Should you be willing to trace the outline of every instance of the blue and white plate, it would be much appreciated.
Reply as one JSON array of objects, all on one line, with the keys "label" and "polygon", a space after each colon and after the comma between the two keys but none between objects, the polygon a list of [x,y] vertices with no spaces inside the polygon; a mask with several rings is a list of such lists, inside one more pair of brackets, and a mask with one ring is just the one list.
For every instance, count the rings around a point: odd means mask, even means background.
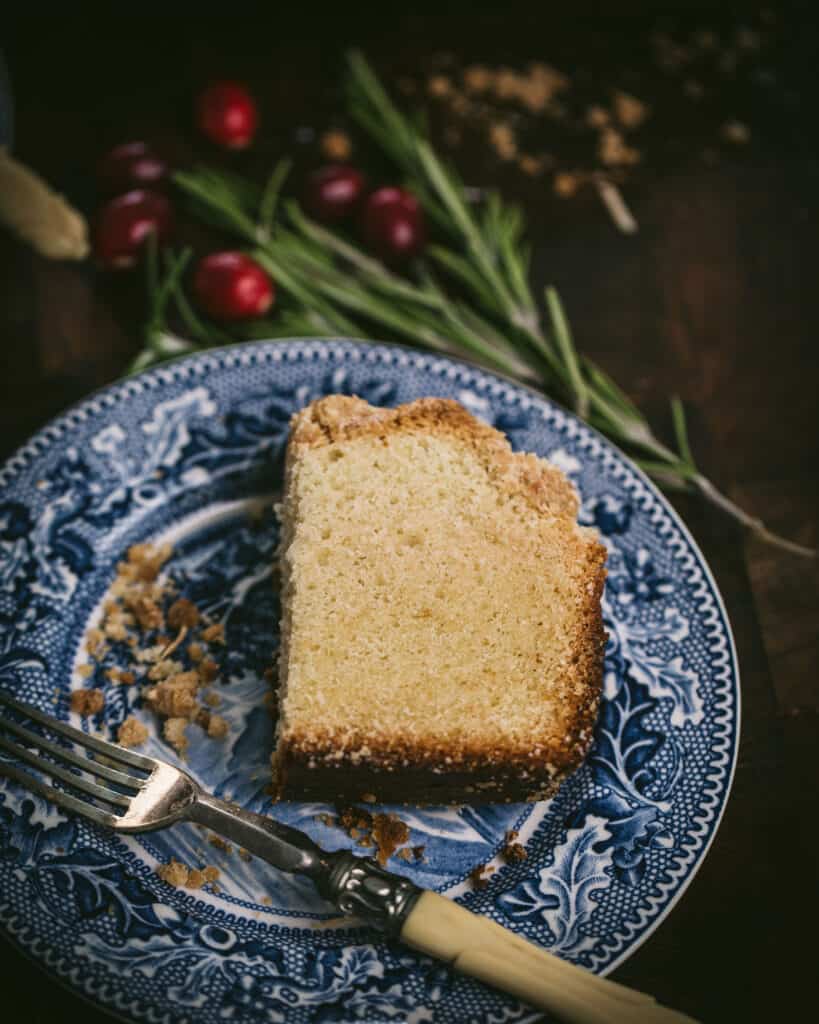
[{"label": "blue and white plate", "polygon": [[[603,706],[589,760],[548,803],[400,811],[426,856],[417,865],[393,859],[391,866],[560,955],[603,974],[624,960],[658,925],[690,881],[712,840],[727,798],[737,746],[739,702],[737,665],[729,625],[713,578],[684,526],[662,496],[622,454],[577,419],[527,390],[464,363],[398,348],[339,341],[292,341],[239,346],[187,359],[102,390],[44,429],[0,470],[0,684],[50,713],[111,737],[130,712],[145,718],[153,732],[146,751],[176,761],[140,704],[136,687],[108,686],[104,711],[90,722],[70,715],[68,694],[78,686],[103,685],[104,663],[90,682],[78,674],[84,632],[93,621],[125,549],[136,541],[170,538],[176,547],[170,570],[186,593],[226,625],[228,651],[220,711],[230,722],[229,737],[195,742],[185,765],[208,790],[300,827],[331,849],[352,843],[342,831],[319,821],[324,805],[292,803],[272,806],[266,791],[272,732],[262,673],[274,656],[279,611],[271,574],[277,529],[272,515],[255,525],[247,509],[269,504],[281,483],[281,457],[291,413],[320,395],[344,391],[387,406],[426,396],[450,396],[509,436],[514,447],[547,456],[575,481],[583,498],[582,521],[597,526],[610,553],[604,612],[609,633]],[[15,942],[79,992],[129,1020],[207,1024],[292,1021],[507,1022],[531,1019],[528,1008],[363,929],[346,927],[306,882],[212,847],[195,827],[185,825],[144,836],[118,837],[63,814],[8,782],[0,781],[0,922]],[[173,857],[189,865],[214,862],[221,870],[218,892],[175,889],[160,880],[154,868]],[[497,856],[507,830],[518,829],[528,859],[505,865]],[[486,889],[473,891],[466,876],[480,862],[496,866]]]}]

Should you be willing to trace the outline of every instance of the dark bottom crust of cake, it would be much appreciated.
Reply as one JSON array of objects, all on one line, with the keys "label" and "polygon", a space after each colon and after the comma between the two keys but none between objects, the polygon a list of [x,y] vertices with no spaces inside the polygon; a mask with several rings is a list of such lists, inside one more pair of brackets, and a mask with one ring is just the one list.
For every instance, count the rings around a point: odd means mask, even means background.
[{"label": "dark bottom crust of cake", "polygon": [[283,800],[312,801],[340,804],[367,802],[412,805],[447,805],[528,802],[546,799],[554,794],[569,772],[564,772],[557,776],[529,777],[525,779],[504,774],[498,767],[466,772],[433,773],[425,769],[402,768],[400,772],[378,772],[367,766],[341,765],[309,768],[295,759],[287,764],[279,783],[278,798]]}]

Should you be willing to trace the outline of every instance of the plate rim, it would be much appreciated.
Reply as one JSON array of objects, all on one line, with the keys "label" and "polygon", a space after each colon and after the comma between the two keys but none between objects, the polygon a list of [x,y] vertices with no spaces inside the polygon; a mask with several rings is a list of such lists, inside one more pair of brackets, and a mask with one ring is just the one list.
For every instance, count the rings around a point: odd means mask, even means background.
[{"label": "plate rim", "polygon": [[[5,489],[28,463],[89,416],[152,387],[172,382],[177,372],[226,357],[238,367],[247,364],[256,352],[282,350],[281,361],[292,347],[315,351],[335,346],[344,351],[374,352],[377,363],[378,352],[398,351],[430,361],[483,374],[530,396],[539,404],[557,412],[611,451],[654,497],[687,544],[714,600],[715,609],[725,635],[729,669],[733,682],[734,711],[728,740],[731,745],[720,804],[710,823],[710,831],[676,890],[659,912],[623,950],[598,972],[602,977],[616,970],[644,944],[667,919],[698,873],[716,838],[732,792],[742,731],[742,700],[740,667],[735,638],[722,593],[707,560],[684,520],[661,490],[620,446],[562,404],[533,386],[471,359],[397,342],[377,341],[337,335],[260,339],[220,346],[179,356],[133,375],[121,377],[99,386],[55,415],[14,450],[0,465],[0,489]],[[36,958],[4,926],[2,936],[51,977],[86,1000],[83,990],[61,977],[43,961]],[[106,1005],[102,1009],[126,1020]]]}]

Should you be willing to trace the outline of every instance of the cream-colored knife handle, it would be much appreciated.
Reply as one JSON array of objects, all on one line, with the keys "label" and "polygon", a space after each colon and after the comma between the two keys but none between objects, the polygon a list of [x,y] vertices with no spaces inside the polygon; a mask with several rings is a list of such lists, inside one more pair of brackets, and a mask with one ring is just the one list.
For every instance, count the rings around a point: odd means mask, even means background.
[{"label": "cream-colored knife handle", "polygon": [[694,1024],[692,1018],[658,1005],[651,996],[629,989],[562,960],[487,919],[474,914],[449,900],[426,890],[416,902],[401,930],[401,940],[423,953],[445,961],[461,972],[473,976],[571,1024]]}]

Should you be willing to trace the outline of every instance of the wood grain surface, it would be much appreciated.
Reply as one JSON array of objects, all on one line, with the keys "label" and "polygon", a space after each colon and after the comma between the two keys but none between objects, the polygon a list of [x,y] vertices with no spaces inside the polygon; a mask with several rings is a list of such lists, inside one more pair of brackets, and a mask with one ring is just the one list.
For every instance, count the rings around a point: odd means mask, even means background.
[{"label": "wood grain surface", "polygon": [[[659,157],[647,161],[623,192],[641,227],[633,238],[618,233],[592,191],[570,201],[555,200],[548,178],[532,180],[486,161],[470,161],[464,169],[520,198],[531,221],[536,281],[558,285],[580,346],[627,388],[665,435],[669,429],[666,396],[680,393],[689,412],[692,443],[703,469],[735,500],[790,537],[819,546],[819,284],[816,253],[819,222],[819,160],[809,88],[816,68],[816,33],[809,7],[775,5],[782,36],[765,66],[781,88],[781,99],[748,107],[753,139],[740,153],[712,144],[684,119],[656,125]],[[726,16],[722,5],[630,3],[601,19],[595,5],[512,5],[489,11],[457,4],[437,4],[437,13],[339,10],[258,14],[233,23],[202,13],[173,14],[150,5],[112,16],[77,7],[47,24],[17,15],[0,39],[14,84],[17,127],[14,150],[90,214],[95,204],[93,166],[109,145],[134,138],[156,139],[180,162],[209,155],[190,132],[190,97],[207,80],[227,75],[248,80],[263,102],[264,142],[235,166],[251,173],[292,148],[298,127],[326,127],[341,108],[337,87],[344,45],[357,42],[386,74],[416,69],[439,50],[494,65],[550,58],[569,71],[582,68],[587,52],[616,76],[639,64],[640,42],[660,18],[662,30],[716,22],[724,34],[759,13],[749,6]],[[741,663],[743,714],[741,747],[733,793],[713,847],[691,886],[659,929],[614,976],[708,1022],[801,1019],[811,992],[816,924],[819,703],[819,562],[802,560],[749,539],[721,514],[693,497],[673,500],[709,560],[727,604]],[[0,231],[0,455],[5,456],[56,412],[119,375],[138,347],[144,310],[140,275],[109,276],[88,265],[46,264]],[[2,950],[3,998],[25,1006],[26,1021],[79,1020],[99,1024],[110,1018],[68,993],[9,947]],[[650,90],[653,79],[634,72],[631,79]],[[299,167],[317,159],[307,146]]]}]

